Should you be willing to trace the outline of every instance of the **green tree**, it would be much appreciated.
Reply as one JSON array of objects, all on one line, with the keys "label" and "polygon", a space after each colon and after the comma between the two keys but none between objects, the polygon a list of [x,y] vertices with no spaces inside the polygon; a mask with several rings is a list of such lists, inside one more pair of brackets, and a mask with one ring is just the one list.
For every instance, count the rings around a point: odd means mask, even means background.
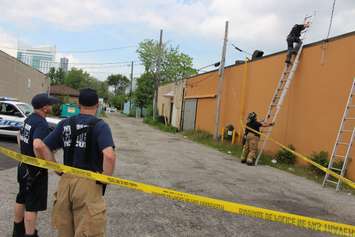
[{"label": "green tree", "polygon": [[186,54],[180,52],[178,47],[169,46],[164,43],[160,54],[159,51],[159,43],[154,40],[145,40],[140,42],[137,51],[139,58],[142,62],[144,66],[146,72],[153,74],[157,73],[157,65],[159,54],[161,55],[161,67],[160,74],[161,82],[167,82],[179,80],[198,72],[193,68],[192,58]]},{"label": "green tree", "polygon": [[62,68],[58,68],[55,73],[56,81],[57,84],[64,84],[65,73],[63,69]]},{"label": "green tree", "polygon": [[64,84],[65,73],[62,68],[56,69],[53,67],[52,66],[47,74],[47,75],[50,80],[51,85]]},{"label": "green tree", "polygon": [[[146,73],[150,73],[154,77],[153,84],[154,89],[153,92],[153,118],[155,119],[158,113],[157,106],[157,102],[158,88],[160,83],[162,83],[180,80],[191,75],[197,72],[194,68],[193,70],[192,58],[186,54],[179,52],[179,47],[168,46],[167,44],[163,44],[161,49],[158,42],[154,40],[145,40],[140,42],[137,51],[139,59],[143,62],[144,67]],[[160,71],[158,75],[158,59],[160,59]]]},{"label": "green tree", "polygon": [[91,88],[96,90],[99,96],[99,97],[103,98],[107,101],[109,99],[110,95],[107,82],[98,80],[87,72],[82,70],[83,69],[72,68],[65,76],[64,80],[64,84],[73,88],[79,90],[83,88]]},{"label": "green tree", "polygon": [[152,73],[147,72],[143,74],[137,79],[137,85],[135,90],[133,94],[133,100],[135,104],[136,105],[141,108],[144,108],[150,106],[148,105],[152,105],[154,92],[154,78]]},{"label": "green tree", "polygon": [[179,52],[179,48],[170,48],[164,58],[161,68],[162,73],[161,74],[161,82],[169,82],[179,80],[197,73],[197,69],[193,69],[192,64],[193,66],[192,58],[186,54]]},{"label": "green tree", "polygon": [[115,95],[124,94],[125,90],[128,86],[130,82],[128,78],[126,76],[119,74],[113,74],[109,76],[108,77],[106,81],[109,86],[113,86]]},{"label": "green tree", "polygon": [[89,77],[90,79],[90,74],[82,70],[83,69],[72,68],[67,74],[64,80],[64,83],[69,86],[75,89],[80,89],[86,87],[88,87]]},{"label": "green tree", "polygon": [[110,99],[109,103],[120,110],[122,110],[124,106],[124,104],[126,100],[126,96],[124,94],[120,94],[118,95],[112,96]]},{"label": "green tree", "polygon": [[53,85],[55,84],[55,71],[56,71],[54,67],[51,67],[48,73],[47,74],[48,77],[50,81],[50,84]]}]

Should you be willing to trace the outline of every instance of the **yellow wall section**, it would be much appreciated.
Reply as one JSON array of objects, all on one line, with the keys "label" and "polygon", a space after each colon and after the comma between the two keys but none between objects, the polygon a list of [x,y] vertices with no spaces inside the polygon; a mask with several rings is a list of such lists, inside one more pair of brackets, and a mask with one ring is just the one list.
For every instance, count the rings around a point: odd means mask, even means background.
[{"label": "yellow wall section", "polygon": [[[298,68],[274,127],[272,137],[286,145],[291,144],[295,146],[296,150],[306,155],[324,150],[331,154],[349,93],[355,73],[355,33],[331,40],[327,45],[324,63],[321,63],[322,43],[315,44],[304,48]],[[263,59],[249,62],[245,94],[245,115],[243,121],[248,113],[253,111],[258,114],[258,118],[262,119],[265,115],[282,72],[286,53],[280,53]],[[241,103],[242,83],[245,68],[244,64],[226,68],[221,105],[221,128],[229,124],[239,127]],[[186,96],[197,96],[215,94],[218,77],[218,71],[199,75],[187,80],[186,85]],[[198,99],[198,105],[196,119],[196,128],[212,133],[214,132],[215,118],[215,98],[211,99]],[[355,181],[355,160],[348,167],[348,177]],[[277,147],[269,144],[265,151],[277,151]],[[351,155],[355,158],[355,147]]]}]

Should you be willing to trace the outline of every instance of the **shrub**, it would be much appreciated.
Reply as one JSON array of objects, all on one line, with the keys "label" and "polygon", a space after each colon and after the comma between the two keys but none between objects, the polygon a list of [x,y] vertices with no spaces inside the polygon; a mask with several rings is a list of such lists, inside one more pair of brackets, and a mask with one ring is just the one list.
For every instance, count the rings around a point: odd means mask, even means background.
[{"label": "shrub", "polygon": [[[319,151],[321,152],[313,152],[310,156],[311,160],[325,167],[328,167],[329,163],[328,156],[328,152],[324,151]],[[324,172],[318,168],[312,165],[311,165],[310,169],[319,174],[323,174]]]},{"label": "shrub", "polygon": [[146,115],[144,116],[149,117],[153,116],[153,106],[154,105],[150,104],[146,107]]},{"label": "shrub", "polygon": [[[277,152],[274,158],[280,163],[289,164],[294,164],[296,160],[296,156],[291,152],[283,148]],[[288,145],[288,149],[289,148],[294,151],[295,151],[295,147],[292,145]]]},{"label": "shrub", "polygon": [[[328,168],[329,162],[329,158],[328,160],[329,155],[328,152],[324,151],[320,151],[319,153],[313,152],[310,157],[313,161],[327,168]],[[339,161],[334,163],[333,162],[333,167],[336,168],[341,169],[343,164],[343,161]],[[324,174],[324,172],[316,167],[312,165],[310,168],[315,172],[322,175]]]}]

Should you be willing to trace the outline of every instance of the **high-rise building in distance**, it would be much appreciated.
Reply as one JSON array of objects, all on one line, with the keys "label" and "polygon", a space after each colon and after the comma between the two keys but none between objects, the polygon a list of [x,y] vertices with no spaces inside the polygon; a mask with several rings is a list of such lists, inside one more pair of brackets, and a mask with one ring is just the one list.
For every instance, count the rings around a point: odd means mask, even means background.
[{"label": "high-rise building in distance", "polygon": [[64,57],[60,59],[60,68],[62,68],[62,70],[66,73],[68,71],[68,67],[69,59],[65,57]]},{"label": "high-rise building in distance", "polygon": [[21,44],[19,41],[18,45],[17,58],[21,61],[46,74],[48,73],[50,68],[55,66],[55,61],[56,47],[54,46],[44,46],[32,47],[25,44],[21,42]]}]

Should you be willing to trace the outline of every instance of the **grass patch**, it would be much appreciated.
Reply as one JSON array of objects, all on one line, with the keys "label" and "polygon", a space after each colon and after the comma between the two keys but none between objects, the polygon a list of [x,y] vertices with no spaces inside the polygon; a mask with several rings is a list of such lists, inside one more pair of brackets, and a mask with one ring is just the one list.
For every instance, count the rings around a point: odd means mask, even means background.
[{"label": "grass patch", "polygon": [[[301,166],[293,164],[294,160],[290,158],[290,162],[280,162],[274,163],[271,161],[275,158],[280,157],[280,152],[273,156],[272,155],[263,153],[260,159],[258,164],[272,167],[286,172],[291,173],[297,176],[305,177],[306,179],[311,180],[319,184],[322,184],[324,177],[325,173],[318,169],[310,166]],[[239,144],[232,144],[228,141],[223,142],[214,140],[212,135],[206,132],[197,130],[198,131],[186,131],[182,132],[183,136],[193,141],[207,146],[234,157],[240,159],[242,152],[242,146]],[[148,124],[161,130],[167,132],[174,133],[178,132],[176,128],[166,125],[158,121],[154,121],[151,117],[146,117],[148,118],[144,118],[144,123]],[[349,187],[345,184],[343,184],[343,191],[355,195],[355,190]],[[280,151],[286,157],[291,156],[283,150]],[[317,160],[314,153],[310,158]]]},{"label": "grass patch", "polygon": [[[280,162],[274,163],[271,161],[275,158],[280,157],[280,153],[284,156],[288,157],[291,155],[283,150],[279,150],[282,151],[277,153],[273,156],[268,154],[263,153],[259,161],[258,165],[264,165],[272,167],[299,176],[304,177],[317,183],[322,184],[324,177],[325,173],[318,169],[310,166],[302,166],[291,164],[294,162],[293,158],[286,162]],[[212,135],[208,133],[201,131],[188,131],[183,133],[184,136],[195,142],[206,145],[224,153],[226,153],[240,159],[242,151],[242,146],[238,144],[233,145],[227,142],[222,143],[222,142],[214,140]],[[343,191],[346,192],[352,193],[352,195],[355,195],[355,191],[351,188],[344,184],[343,187]]]},{"label": "grass patch", "polygon": [[226,142],[222,143],[221,141],[217,141],[213,139],[213,136],[208,133],[201,131],[185,131],[187,132],[183,132],[183,135],[191,140],[201,144],[203,144],[213,148],[217,150],[231,155],[236,157],[240,157],[242,152],[242,148],[241,146],[236,144],[232,145],[232,144]]},{"label": "grass patch", "polygon": [[160,130],[165,132],[176,133],[178,132],[178,129],[169,125],[168,126],[163,123],[159,122],[160,121],[155,120],[151,117],[145,117],[143,120],[143,122],[152,126]]}]

